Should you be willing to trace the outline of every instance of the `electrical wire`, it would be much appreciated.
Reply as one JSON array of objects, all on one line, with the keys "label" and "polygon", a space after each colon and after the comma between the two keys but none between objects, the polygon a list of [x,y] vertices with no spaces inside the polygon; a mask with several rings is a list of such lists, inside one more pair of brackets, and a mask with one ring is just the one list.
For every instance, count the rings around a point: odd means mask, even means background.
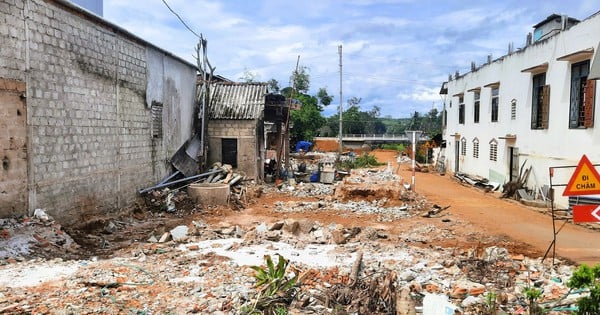
[{"label": "electrical wire", "polygon": [[196,36],[196,37],[201,38],[201,36],[199,35],[187,25],[187,23],[170,7],[166,1],[167,0],[162,0],[162,1],[165,5],[179,20],[188,30]]}]

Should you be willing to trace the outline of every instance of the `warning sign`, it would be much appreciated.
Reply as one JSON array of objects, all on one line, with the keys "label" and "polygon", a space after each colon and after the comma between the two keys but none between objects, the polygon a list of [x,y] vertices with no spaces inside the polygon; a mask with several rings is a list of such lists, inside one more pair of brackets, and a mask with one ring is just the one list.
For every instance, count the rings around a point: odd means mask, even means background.
[{"label": "warning sign", "polygon": [[600,194],[600,176],[593,165],[589,160],[586,155],[583,155],[567,185],[563,193],[563,196],[572,196],[583,195]]},{"label": "warning sign", "polygon": [[573,205],[573,219],[575,223],[592,222],[600,222],[600,205]]}]

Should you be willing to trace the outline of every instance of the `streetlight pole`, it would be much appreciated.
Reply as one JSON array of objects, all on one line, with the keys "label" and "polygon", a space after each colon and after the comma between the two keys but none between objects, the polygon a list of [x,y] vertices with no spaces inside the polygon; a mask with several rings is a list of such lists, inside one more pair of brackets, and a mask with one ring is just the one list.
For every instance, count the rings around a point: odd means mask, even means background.
[{"label": "streetlight pole", "polygon": [[411,187],[412,191],[415,191],[415,180],[416,160],[416,150],[417,140],[421,132],[422,131],[406,131],[405,134],[411,133],[412,135],[412,170]]},{"label": "streetlight pole", "polygon": [[343,151],[343,147],[342,124],[342,115],[343,111],[342,104],[342,45],[338,45],[339,61],[339,74],[340,76],[339,81],[340,79],[339,86],[340,84],[339,91],[339,136],[339,147],[338,151],[340,158]]}]

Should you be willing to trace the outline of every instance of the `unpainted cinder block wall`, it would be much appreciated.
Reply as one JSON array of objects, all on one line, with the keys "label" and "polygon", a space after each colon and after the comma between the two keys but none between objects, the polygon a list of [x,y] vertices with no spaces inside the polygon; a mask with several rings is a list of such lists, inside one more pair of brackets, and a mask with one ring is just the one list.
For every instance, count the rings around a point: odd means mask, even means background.
[{"label": "unpainted cinder block wall", "polygon": [[0,217],[11,215],[23,215],[27,214],[26,210],[21,206],[27,202],[27,145],[26,122],[26,109],[24,97],[25,89],[25,83],[21,81],[13,80],[0,79],[0,162],[2,165],[0,169]]},{"label": "unpainted cinder block wall", "polygon": [[237,161],[238,165],[237,170],[245,173],[247,178],[258,179],[258,174],[259,154],[257,128],[258,120],[210,120],[208,124],[208,130],[207,130],[209,150],[208,155],[208,166],[213,163],[222,161],[222,152],[221,139],[237,139]]},{"label": "unpainted cinder block wall", "polygon": [[[21,207],[30,211],[36,208],[43,208],[64,224],[74,223],[99,212],[112,210],[129,205],[135,200],[137,190],[156,183],[171,170],[167,159],[191,136],[194,107],[196,68],[113,25],[69,5],[63,1],[39,0],[0,0],[0,79],[25,82],[28,172],[27,202]],[[153,121],[150,104],[159,104],[163,115]],[[152,126],[158,123],[163,125],[160,136],[153,135]],[[5,210],[13,215],[20,215],[23,211]]]}]

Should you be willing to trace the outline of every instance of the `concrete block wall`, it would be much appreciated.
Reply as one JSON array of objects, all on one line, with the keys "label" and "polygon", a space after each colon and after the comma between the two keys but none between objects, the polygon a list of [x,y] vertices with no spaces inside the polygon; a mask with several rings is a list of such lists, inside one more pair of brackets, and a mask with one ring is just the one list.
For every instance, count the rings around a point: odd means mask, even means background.
[{"label": "concrete block wall", "polygon": [[209,165],[215,162],[219,162],[222,160],[221,139],[226,138],[237,139],[237,154],[238,170],[245,172],[248,178],[258,178],[258,161],[259,156],[257,140],[257,126],[258,122],[255,120],[211,120],[208,124],[207,135],[208,133],[209,150],[208,155]]},{"label": "concrete block wall", "polygon": [[25,92],[25,83],[21,81],[0,79],[0,185],[0,217],[6,216],[11,214],[22,215],[27,214],[22,205],[27,202],[27,145],[26,122],[26,108],[24,100],[22,96]]},{"label": "concrete block wall", "polygon": [[23,13],[24,5],[24,1],[6,0],[0,0],[0,78],[14,79],[24,81],[25,77],[25,40],[23,35],[25,32],[25,26]]},{"label": "concrete block wall", "polygon": [[[0,29],[0,39],[3,43],[0,55],[0,78],[21,80],[26,82],[27,112],[27,130],[30,147],[29,186],[27,209],[44,208],[52,215],[66,224],[78,221],[88,215],[125,206],[134,201],[138,189],[154,184],[169,172],[168,158],[187,140],[191,131],[189,126],[183,134],[179,130],[181,125],[190,126],[193,118],[174,115],[171,111],[189,113],[194,105],[195,69],[170,56],[137,38],[124,33],[108,24],[55,1],[35,0],[0,0]],[[178,85],[163,95],[165,99],[177,99],[179,102],[166,109],[164,115],[175,122],[166,121],[173,129],[164,133],[172,141],[168,142],[151,137],[151,113],[146,99],[148,70],[147,57],[151,51],[180,66]],[[185,93],[185,97],[174,97],[172,93]],[[11,49],[5,49],[5,41]],[[160,80],[157,88],[163,88]]]}]

